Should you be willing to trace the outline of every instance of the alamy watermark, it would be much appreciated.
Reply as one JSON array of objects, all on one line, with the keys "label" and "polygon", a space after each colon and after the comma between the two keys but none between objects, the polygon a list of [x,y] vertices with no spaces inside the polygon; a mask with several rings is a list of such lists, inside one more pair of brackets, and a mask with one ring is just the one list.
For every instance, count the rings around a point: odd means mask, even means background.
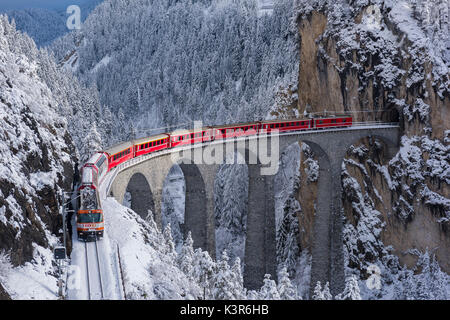
[{"label": "alamy watermark", "polygon": [[67,20],[66,25],[69,30],[80,30],[81,28],[81,10],[79,6],[75,5],[71,5],[67,8],[66,12],[69,16]]},{"label": "alamy watermark", "polygon": [[[217,139],[217,135],[214,141],[220,141],[223,143],[212,143],[206,146],[197,144],[185,145],[185,149],[179,151],[171,154],[171,159],[174,164],[216,165],[229,164],[237,164],[260,165],[261,175],[274,175],[278,172],[279,166],[280,147],[278,130],[273,130],[268,134],[262,132],[258,135],[255,133],[247,136],[243,135],[239,137]],[[194,132],[202,131],[203,126],[201,120],[194,122]],[[235,158],[236,152],[240,155]]]}]

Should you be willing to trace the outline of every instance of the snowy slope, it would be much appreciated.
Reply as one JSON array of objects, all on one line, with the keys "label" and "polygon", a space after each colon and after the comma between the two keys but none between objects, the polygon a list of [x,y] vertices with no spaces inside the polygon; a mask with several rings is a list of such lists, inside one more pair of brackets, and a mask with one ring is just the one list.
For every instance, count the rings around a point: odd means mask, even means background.
[{"label": "snowy slope", "polygon": [[0,282],[13,299],[36,299],[40,298],[55,299],[57,293],[56,288],[55,269],[52,265],[52,247],[59,243],[61,223],[57,205],[57,190],[71,190],[73,146],[67,128],[65,120],[56,113],[57,104],[53,95],[45,83],[37,74],[38,62],[25,56],[24,52],[34,44],[27,38],[16,34],[14,27],[9,24],[6,17],[0,15],[0,194],[0,231],[2,238],[0,245],[0,252],[10,257],[0,262],[7,265],[11,263],[14,267],[0,277]]}]

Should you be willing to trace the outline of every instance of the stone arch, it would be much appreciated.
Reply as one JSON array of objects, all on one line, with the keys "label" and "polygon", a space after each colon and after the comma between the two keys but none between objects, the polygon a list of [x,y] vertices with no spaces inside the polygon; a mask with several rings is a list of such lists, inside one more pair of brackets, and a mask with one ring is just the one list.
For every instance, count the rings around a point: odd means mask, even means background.
[{"label": "stone arch", "polygon": [[180,227],[185,238],[190,230],[193,241],[194,248],[200,248],[203,250],[208,250],[208,223],[207,198],[205,182],[201,171],[199,165],[193,163],[184,159],[180,159],[177,163],[183,173],[185,181],[185,203],[184,224]]},{"label": "stone arch", "polygon": [[[300,142],[296,141],[285,146],[280,152],[280,166],[279,171],[274,177],[275,213],[275,225],[277,254],[277,269],[283,262],[288,252],[290,257],[294,254],[300,257],[301,248],[303,248],[301,241],[301,234],[305,234],[303,225],[300,218],[304,216],[303,205],[296,209],[296,203],[290,200],[292,193],[286,193],[288,188],[292,188],[292,191],[297,192],[295,176],[300,173],[302,162],[302,151]],[[289,203],[294,211],[295,215],[291,221],[291,216],[286,216],[285,205]],[[294,242],[288,242],[286,235],[289,235],[289,240],[295,238]],[[294,266],[286,265],[290,272]],[[294,198],[300,203],[297,193]],[[303,214],[299,214],[298,208]],[[282,248],[290,251],[280,250]],[[289,244],[289,248],[286,246]]]},{"label": "stone arch", "polygon": [[[236,157],[244,157],[240,160],[245,160],[245,154],[238,152],[235,156],[234,163],[225,163],[218,165],[214,178],[214,224],[216,247],[216,258],[219,259],[223,250],[227,250],[229,256],[233,261],[237,256],[244,262],[245,252],[248,205],[248,167],[246,163],[241,163],[237,161]],[[228,215],[233,213],[233,218],[228,217],[224,218],[225,213]],[[236,189],[242,192],[236,194]],[[228,188],[231,182],[232,189]],[[231,209],[234,210],[231,212],[226,212]]]},{"label": "stone arch", "polygon": [[342,247],[342,241],[339,241],[340,231],[334,234],[333,230],[339,230],[339,227],[335,225],[339,220],[340,214],[339,205],[335,202],[339,202],[340,192],[340,173],[338,179],[335,175],[332,169],[332,162],[328,153],[317,143],[308,139],[300,140],[308,145],[314,153],[319,163],[319,175],[317,185],[317,196],[313,224],[311,250],[312,256],[310,287],[310,293],[314,290],[315,284],[319,281],[322,283],[330,282],[332,291],[337,292],[335,283],[341,278],[343,278],[343,261],[341,266],[342,270],[333,270],[335,264],[339,264]]},{"label": "stone arch", "polygon": [[131,177],[128,183],[125,191],[131,195],[131,209],[145,219],[148,214],[148,210],[152,211],[154,220],[156,214],[155,209],[155,205],[152,191],[146,177],[141,173],[134,173]]},{"label": "stone arch", "polygon": [[[273,176],[266,176],[261,174],[263,166],[261,162],[255,146],[258,146],[254,142],[230,140],[223,144],[222,164],[227,164],[226,160],[232,150],[234,155],[239,154],[239,160],[235,164],[243,164],[247,165],[248,175],[248,190],[246,231],[244,243],[244,257],[243,261],[244,275],[244,286],[249,289],[258,289],[263,285],[264,274],[271,274],[273,279],[276,279],[275,226],[274,198],[273,189]],[[217,165],[215,170],[214,181],[219,172],[221,165]]]},{"label": "stone arch", "polygon": [[344,282],[344,275],[342,249],[342,230],[340,198],[341,194],[340,166],[342,162],[342,156],[340,150],[344,148],[343,144],[330,141],[328,135],[317,134],[315,135],[306,135],[293,137],[284,141],[284,146],[283,150],[295,142],[300,143],[304,143],[309,146],[319,164],[319,172],[315,202],[313,218],[311,225],[310,247],[312,258],[311,266],[310,295],[311,295],[317,282],[325,283],[329,282],[332,293],[336,294],[342,291]]},{"label": "stone arch", "polygon": [[173,238],[177,248],[183,243],[185,238],[184,229],[185,203],[185,198],[186,194],[185,189],[186,187],[184,175],[179,165],[175,163],[170,169],[166,176],[162,187],[161,208],[161,213],[162,227],[164,228],[169,222],[171,226]]}]

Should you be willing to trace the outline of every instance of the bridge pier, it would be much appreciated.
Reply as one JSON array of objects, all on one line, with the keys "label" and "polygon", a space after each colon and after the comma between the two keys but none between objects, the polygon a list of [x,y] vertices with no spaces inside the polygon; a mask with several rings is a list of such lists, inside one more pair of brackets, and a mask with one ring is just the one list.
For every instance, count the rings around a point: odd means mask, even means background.
[{"label": "bridge pier", "polygon": [[323,144],[319,145],[309,141],[305,141],[311,148],[318,159],[319,163],[319,176],[317,193],[316,210],[314,220],[313,232],[311,278],[310,283],[310,295],[311,297],[319,280],[322,286],[328,282],[330,286],[330,291],[332,295],[337,295],[343,291],[345,282],[343,252],[343,224],[341,175],[342,169],[342,164],[346,149],[339,143],[329,142],[325,152],[323,148]]},{"label": "bridge pier", "polygon": [[261,176],[261,165],[248,165],[249,179],[249,191],[247,221],[247,232],[245,248],[244,286],[249,289],[254,290],[261,288],[265,274],[270,274],[275,281],[276,277],[276,247],[275,224],[275,211],[273,183],[274,176]]}]

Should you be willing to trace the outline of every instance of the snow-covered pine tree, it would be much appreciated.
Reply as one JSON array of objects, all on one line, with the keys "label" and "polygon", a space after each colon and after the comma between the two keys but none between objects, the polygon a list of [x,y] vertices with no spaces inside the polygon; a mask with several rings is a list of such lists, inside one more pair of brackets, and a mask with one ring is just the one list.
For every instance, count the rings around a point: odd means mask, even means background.
[{"label": "snow-covered pine tree", "polygon": [[80,159],[81,163],[85,163],[94,152],[103,150],[102,142],[102,138],[97,129],[97,126],[95,122],[94,122],[91,127],[87,136],[85,140],[87,142],[81,147],[83,148],[80,152],[81,157]]},{"label": "snow-covered pine tree", "polygon": [[163,234],[165,241],[165,246],[164,251],[167,257],[169,257],[169,259],[171,259],[175,260],[175,259],[177,255],[175,248],[175,246],[172,235],[171,227],[170,222],[165,228],[163,232]]},{"label": "snow-covered pine tree", "polygon": [[213,278],[213,286],[214,286],[212,294],[213,299],[220,300],[231,300],[235,298],[232,288],[236,285],[232,283],[233,279],[232,272],[229,266],[229,258],[225,249],[222,253],[221,258],[217,265],[217,270]]},{"label": "snow-covered pine tree", "polygon": [[191,234],[191,232],[189,231],[186,239],[183,245],[180,253],[178,256],[178,265],[181,270],[182,270],[189,279],[193,279],[194,277],[194,264],[193,266],[194,259],[194,255],[193,240]]},{"label": "snow-covered pine tree", "polygon": [[278,288],[277,288],[281,299],[284,300],[297,300],[301,299],[298,295],[297,290],[292,284],[291,280],[289,278],[289,274],[286,267],[283,267],[280,271],[278,275]]},{"label": "snow-covered pine tree", "polygon": [[312,298],[314,300],[325,300],[324,297],[322,290],[322,287],[320,281],[318,281],[315,286]]},{"label": "snow-covered pine tree", "polygon": [[232,273],[232,279],[233,287],[232,289],[235,299],[240,300],[242,300],[246,298],[245,287],[244,289],[242,270],[241,265],[241,261],[239,257],[237,257],[231,269]]},{"label": "snow-covered pine tree", "polygon": [[357,278],[355,275],[352,275],[346,278],[345,287],[344,291],[336,296],[337,301],[338,300],[361,300],[360,290]]},{"label": "snow-covered pine tree", "polygon": [[429,289],[433,292],[435,300],[448,300],[449,298],[447,291],[450,281],[450,276],[443,272],[440,267],[435,255],[433,257],[430,268],[432,280],[431,288]]},{"label": "snow-covered pine tree", "polygon": [[259,293],[259,298],[263,300],[280,300],[280,296],[275,281],[271,279],[271,275],[270,274],[266,274],[265,276],[264,283]]},{"label": "snow-covered pine tree", "polygon": [[323,296],[323,300],[333,300],[333,296],[331,294],[329,287],[329,282],[327,282],[324,287],[323,291],[322,292]]},{"label": "snow-covered pine tree", "polygon": [[216,264],[214,262],[206,251],[203,251],[199,248],[194,251],[194,275],[195,279],[198,283],[203,289],[203,296],[198,298],[206,300],[211,298],[211,292],[212,280],[217,268]]}]

